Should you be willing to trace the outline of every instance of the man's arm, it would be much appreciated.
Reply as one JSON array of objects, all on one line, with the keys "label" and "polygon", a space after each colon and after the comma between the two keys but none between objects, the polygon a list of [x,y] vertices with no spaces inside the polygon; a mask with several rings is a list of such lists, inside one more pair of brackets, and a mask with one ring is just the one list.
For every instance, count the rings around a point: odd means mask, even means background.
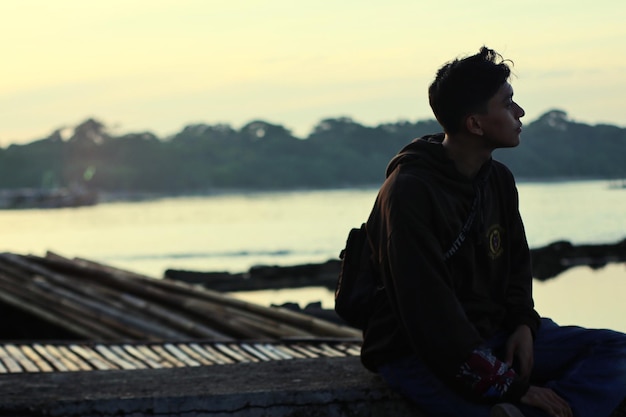
[{"label": "man's arm", "polygon": [[453,289],[440,244],[431,231],[414,218],[414,213],[404,213],[401,217],[394,213],[391,217],[390,228],[386,237],[383,264],[383,280],[393,308],[415,351],[424,356],[437,372],[452,379],[460,366],[474,349],[483,343],[483,339],[468,318]]},{"label": "man's arm", "polygon": [[533,337],[530,328],[526,325],[520,325],[509,337],[506,344],[505,362],[511,368],[516,360],[518,364],[518,370],[520,377],[529,380],[534,361],[533,346]]},{"label": "man's arm", "polygon": [[510,204],[509,238],[510,264],[506,295],[506,305],[507,313],[505,326],[512,332],[522,325],[527,325],[534,336],[540,324],[540,318],[534,308],[532,289],[533,280],[530,253],[523,224],[518,207],[518,194],[514,183],[512,184],[513,194]]}]

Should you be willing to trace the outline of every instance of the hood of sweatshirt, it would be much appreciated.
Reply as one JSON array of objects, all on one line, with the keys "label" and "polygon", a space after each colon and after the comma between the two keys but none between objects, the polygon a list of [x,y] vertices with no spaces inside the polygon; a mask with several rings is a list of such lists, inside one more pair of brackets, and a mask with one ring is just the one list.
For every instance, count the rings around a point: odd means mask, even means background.
[{"label": "hood of sweatshirt", "polygon": [[[415,139],[401,150],[390,162],[387,167],[386,176],[389,177],[394,171],[399,170],[399,174],[409,175],[418,177],[427,183],[441,195],[450,195],[452,199],[465,198],[471,208],[472,216],[476,215],[472,229],[480,231],[484,224],[482,208],[484,197],[484,189],[493,167],[493,162],[491,158],[485,162],[474,178],[469,178],[458,171],[453,160],[449,158],[442,143],[445,135],[441,133]],[[480,239],[476,235],[474,239]]]},{"label": "hood of sweatshirt", "polygon": [[490,171],[492,160],[487,161],[481,168],[477,176],[473,179],[468,178],[459,172],[456,168],[454,161],[448,157],[442,143],[445,136],[443,133],[428,135],[415,139],[401,150],[389,163],[386,169],[386,178],[395,170],[402,166],[409,170],[416,170],[420,171],[422,175],[426,175],[436,180],[446,183],[452,182],[467,185],[473,184],[474,186],[485,181]]}]

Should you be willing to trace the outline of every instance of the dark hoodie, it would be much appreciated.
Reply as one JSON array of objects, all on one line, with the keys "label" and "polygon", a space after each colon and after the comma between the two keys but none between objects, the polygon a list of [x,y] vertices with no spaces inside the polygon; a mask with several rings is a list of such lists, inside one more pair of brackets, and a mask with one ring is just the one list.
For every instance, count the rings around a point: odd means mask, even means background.
[{"label": "dark hoodie", "polygon": [[[367,368],[374,371],[389,361],[413,354],[419,355],[443,380],[454,382],[462,365],[467,364],[472,353],[498,331],[513,331],[518,325],[527,324],[534,334],[539,324],[539,317],[534,310],[530,256],[523,226],[518,209],[518,194],[512,174],[504,165],[494,160],[487,161],[473,180],[463,176],[447,156],[442,144],[443,134],[416,139],[391,160],[387,170],[387,178],[380,190],[367,224],[367,229],[373,245],[375,260],[386,290],[378,294],[374,313],[365,330],[361,358]],[[449,260],[444,260],[444,254],[457,238],[477,198],[477,212],[466,240]]]}]

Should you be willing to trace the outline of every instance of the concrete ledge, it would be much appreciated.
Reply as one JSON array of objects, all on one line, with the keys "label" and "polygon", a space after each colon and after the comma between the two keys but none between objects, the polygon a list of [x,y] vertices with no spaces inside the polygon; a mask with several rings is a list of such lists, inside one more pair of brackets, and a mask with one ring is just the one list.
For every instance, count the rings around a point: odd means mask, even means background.
[{"label": "concrete ledge", "polygon": [[[158,416],[194,417],[198,416],[240,417],[426,417],[398,395],[389,391],[379,377],[366,371],[356,357],[338,358],[304,359],[228,365],[149,370],[11,374],[0,375],[0,416],[130,417]],[[625,402],[611,416],[626,417]]]},{"label": "concrete ledge", "polygon": [[322,417],[420,416],[412,405],[388,390],[380,378],[361,367],[358,357],[275,361],[263,363],[151,370],[78,372],[74,373],[19,374],[0,376],[0,416],[65,416],[69,417],[144,416],[148,415],[189,417],[193,416],[292,417],[305,416]]}]

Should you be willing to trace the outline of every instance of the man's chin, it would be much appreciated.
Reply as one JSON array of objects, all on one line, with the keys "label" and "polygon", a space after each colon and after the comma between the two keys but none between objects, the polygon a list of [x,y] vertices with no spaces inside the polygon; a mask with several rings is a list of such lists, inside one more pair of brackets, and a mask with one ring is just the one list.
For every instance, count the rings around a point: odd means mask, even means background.
[{"label": "man's chin", "polygon": [[519,135],[517,135],[511,142],[511,144],[507,147],[512,147],[510,148],[516,147],[520,144],[521,140]]}]

